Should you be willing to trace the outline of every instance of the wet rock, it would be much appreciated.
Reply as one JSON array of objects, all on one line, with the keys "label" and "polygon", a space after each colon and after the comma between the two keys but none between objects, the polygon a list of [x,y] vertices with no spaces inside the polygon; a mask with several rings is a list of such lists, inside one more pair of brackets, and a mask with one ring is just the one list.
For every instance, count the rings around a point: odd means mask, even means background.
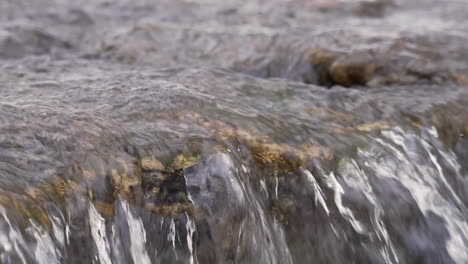
[{"label": "wet rock", "polygon": [[468,85],[468,74],[458,73],[452,73],[452,77],[455,81],[457,83],[460,85]]},{"label": "wet rock", "polygon": [[[51,231],[51,222],[46,209],[42,207],[41,200],[41,193],[37,190],[33,190],[33,188],[27,188],[26,195],[22,194],[14,194],[10,193],[0,190],[0,205],[3,212],[7,212],[12,214],[16,216],[20,224],[26,225],[28,224],[21,221],[33,221],[44,228],[49,232]],[[39,197],[39,200],[38,200],[34,197]]]},{"label": "wet rock", "polygon": [[378,61],[375,59],[376,55],[372,54],[374,51],[363,51],[344,53],[340,51],[329,51],[325,49],[315,48],[309,51],[310,53],[309,58],[314,70],[317,72],[319,77],[318,84],[327,86],[338,85],[347,87],[354,86],[366,86],[371,80],[375,78],[378,67]]},{"label": "wet rock", "polygon": [[183,154],[178,154],[174,159],[171,167],[175,169],[176,170],[181,170],[190,167],[194,165],[199,162],[199,157],[197,156],[187,156]]},{"label": "wet rock", "polygon": [[[468,53],[463,44],[463,38],[458,36],[446,36],[444,32],[436,32],[427,35],[395,29],[387,33],[382,32],[375,26],[367,26],[343,29],[339,31],[325,32],[300,33],[277,30],[245,33],[240,26],[230,28],[229,33],[219,34],[227,26],[223,24],[215,24],[212,30],[205,30],[199,27],[179,27],[158,21],[142,21],[136,25],[116,32],[105,38],[98,53],[131,64],[143,64],[164,67],[179,66],[184,65],[218,67],[226,68],[258,77],[267,78],[281,78],[329,87],[334,85],[378,87],[384,85],[443,83],[449,83],[455,81],[451,73],[468,67],[453,54],[460,54],[460,57],[466,57]],[[360,1],[366,11],[361,12],[377,12],[393,5],[392,1]]]},{"label": "wet rock", "polygon": [[348,87],[351,86],[361,85],[364,86],[372,79],[376,69],[375,59],[369,54],[367,53],[362,54],[356,53],[348,56],[342,57],[334,61],[330,66],[329,70],[332,81],[336,84]]},{"label": "wet rock", "polygon": [[309,56],[311,65],[313,66],[313,70],[317,72],[318,78],[318,85],[329,85],[333,83],[333,79],[332,79],[330,71],[330,67],[333,63],[341,55],[338,53],[336,53],[325,50],[313,48],[310,52]]},{"label": "wet rock", "polygon": [[[61,176],[40,182],[38,187],[29,187],[24,190],[26,199],[17,205],[27,214],[34,214],[29,209],[29,199],[38,203],[39,209],[52,200],[59,200],[64,202],[64,206],[76,197],[85,196],[91,200],[99,214],[107,220],[115,216],[115,205],[119,198],[124,199],[134,204],[159,215],[167,217],[176,217],[184,213],[193,214],[193,204],[189,199],[183,169],[174,170],[170,166],[166,169],[161,162],[153,157],[146,157],[141,159],[141,167],[135,162],[135,158],[124,155],[118,155],[106,161],[106,167],[100,167],[77,168],[69,176],[65,170]],[[179,163],[185,167],[188,163]],[[7,200],[0,200],[0,202],[7,202]]]},{"label": "wet rock", "polygon": [[384,16],[386,12],[389,7],[395,6],[395,4],[393,0],[364,0],[366,1],[361,1],[357,4],[359,5],[353,9],[354,13],[359,16],[378,18]]},{"label": "wet rock", "polygon": [[179,155],[175,159],[173,166],[166,168],[157,159],[145,158],[142,161],[142,185],[145,195],[145,208],[153,212],[166,217],[175,217],[184,213],[193,214],[193,203],[189,199],[189,195],[187,191],[186,180],[184,173],[184,169],[195,164],[198,160],[185,159]]},{"label": "wet rock", "polygon": [[160,161],[153,157],[145,157],[141,159],[141,164],[142,170],[146,171],[153,170],[164,170],[164,166]]},{"label": "wet rock", "polygon": [[77,25],[83,27],[85,27],[95,23],[94,19],[91,17],[89,13],[82,9],[78,8],[71,8],[73,9],[68,9],[64,12],[56,13],[49,13],[48,15],[53,22],[64,23],[71,25]]},{"label": "wet rock", "polygon": [[312,84],[316,84],[320,73],[317,73],[310,63],[308,58],[304,56],[304,53],[301,48],[295,47],[293,43],[292,45],[279,46],[272,44],[273,51],[264,55],[254,56],[248,58],[244,60],[240,60],[234,61],[231,67],[233,70],[258,77],[267,78],[279,78]]},{"label": "wet rock", "polygon": [[110,219],[115,216],[116,211],[115,204],[114,202],[107,202],[99,200],[95,201],[93,203],[98,213],[105,219]]},{"label": "wet rock", "polygon": [[277,220],[286,225],[288,224],[288,219],[293,217],[290,216],[293,215],[297,209],[298,205],[298,201],[294,200],[290,198],[284,198],[277,200],[273,200],[271,210],[272,214]]},{"label": "wet rock", "polygon": [[365,132],[378,131],[388,129],[391,127],[389,123],[385,121],[377,121],[379,122],[370,123],[366,123],[360,124],[355,128],[359,131]]},{"label": "wet rock", "polygon": [[[44,63],[48,73],[36,72],[31,68],[21,68],[25,73],[14,89],[1,91],[5,98],[18,100],[1,105],[0,167],[5,185],[14,187],[5,192],[14,198],[7,198],[0,191],[0,202],[11,219],[21,218],[25,228],[29,227],[31,218],[52,235],[55,218],[47,213],[46,206],[54,203],[63,214],[63,222],[70,225],[74,246],[91,245],[91,249],[79,253],[92,259],[95,242],[91,228],[96,226],[120,232],[110,233],[100,231],[110,242],[114,233],[122,236],[114,241],[124,241],[128,233],[149,234],[143,248],[157,248],[186,260],[179,250],[187,250],[185,229],[189,230],[180,219],[194,220],[200,240],[193,240],[194,249],[199,245],[206,261],[249,261],[263,257],[268,264],[269,256],[282,256],[281,263],[286,263],[291,254],[299,263],[304,255],[310,260],[347,262],[351,258],[367,263],[381,262],[379,247],[385,243],[374,239],[376,201],[380,193],[371,193],[380,174],[369,172],[366,160],[381,174],[394,169],[385,179],[381,192],[388,191],[388,182],[402,184],[393,176],[401,171],[397,165],[424,150],[425,144],[439,158],[450,157],[440,167],[450,176],[458,169],[450,169],[453,143],[462,152],[464,142],[453,139],[466,129],[466,88],[458,86],[395,86],[364,90],[336,88],[329,90],[282,80],[266,80],[222,70],[190,69],[149,70],[86,60],[81,63]],[[418,207],[405,187],[399,187],[386,200],[392,208],[384,212],[398,218],[398,208],[391,201],[404,190],[409,194],[400,200]],[[17,69],[15,61],[1,67],[0,78],[6,82]],[[347,156],[347,163],[356,160],[357,168],[336,169],[336,162]],[[404,136],[409,131],[407,147],[421,146],[401,155],[400,138]],[[439,131],[439,137],[422,138],[417,132],[427,128]],[[430,162],[426,154],[408,162],[405,168],[425,162]],[[436,165],[428,164],[426,172],[440,180]],[[50,84],[49,78],[63,80],[59,85]],[[416,222],[423,222],[426,216],[420,214]],[[76,73],[82,73],[86,78],[77,80]],[[23,184],[15,184],[20,179],[28,184],[26,190]],[[365,227],[355,230],[357,220]],[[127,245],[121,250],[131,257]],[[386,155],[388,164],[378,158]],[[417,252],[428,254],[426,250],[416,248]],[[449,144],[438,147],[439,140]],[[379,170],[380,166],[387,166],[388,170]],[[64,246],[53,244],[60,251]],[[73,251],[74,247],[66,245],[67,250]],[[413,253],[396,249],[406,255]],[[152,261],[160,256],[150,255]],[[91,215],[95,224],[90,227]],[[155,243],[157,237],[164,242]]]},{"label": "wet rock", "polygon": [[69,50],[73,47],[69,42],[64,41],[40,28],[25,26],[12,26],[6,28],[0,29],[0,57],[7,58],[19,58],[30,55],[36,55],[47,54],[57,50]]},{"label": "wet rock", "polygon": [[117,59],[127,63],[132,63],[144,60],[148,56],[152,56],[164,45],[158,41],[158,33],[160,33],[159,27],[153,23],[143,23],[125,31],[116,33],[104,41],[101,45],[102,51],[116,57]]},{"label": "wet rock", "polygon": [[280,144],[270,141],[268,136],[260,135],[256,135],[245,130],[217,120],[211,120],[194,113],[180,113],[179,118],[185,121],[192,120],[211,132],[219,141],[235,140],[246,145],[251,152],[255,161],[259,163],[261,168],[272,168],[285,172],[290,171],[294,171],[310,159],[316,158],[325,159],[332,159],[333,155],[331,150],[325,147],[310,145],[306,144],[296,147],[285,144]]},{"label": "wet rock", "polygon": [[428,120],[429,122],[425,125],[430,125],[434,126],[437,130],[438,138],[443,144],[449,148],[454,148],[457,144],[460,139],[460,134],[465,134],[468,122],[468,114],[463,110],[464,106],[463,107],[463,102],[454,102],[450,104],[442,106],[436,106],[431,109],[428,114]]},{"label": "wet rock", "polygon": [[[458,58],[453,57],[451,49],[446,48],[448,41],[439,38],[440,36],[428,38],[415,35],[406,36],[402,35],[395,39],[382,37],[368,37],[352,33],[345,38],[328,35],[321,36],[321,43],[308,49],[306,53],[314,70],[318,76],[318,84],[326,86],[340,85],[345,87],[358,86],[378,87],[384,85],[438,84],[455,82],[460,84],[464,84],[463,74],[453,73],[454,69],[461,66],[452,62]],[[453,38],[451,42],[452,46],[457,46],[457,51],[461,57],[467,56],[468,52],[461,44],[461,39]],[[357,41],[359,48],[351,48]],[[354,38],[354,42],[350,42]]]}]

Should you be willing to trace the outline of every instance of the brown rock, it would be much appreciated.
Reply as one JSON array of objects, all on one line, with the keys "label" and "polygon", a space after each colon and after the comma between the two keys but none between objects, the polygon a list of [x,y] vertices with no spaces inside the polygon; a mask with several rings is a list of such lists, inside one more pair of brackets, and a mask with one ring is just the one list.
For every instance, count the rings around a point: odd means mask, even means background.
[{"label": "brown rock", "polygon": [[141,159],[141,165],[143,170],[164,170],[164,166],[160,161],[153,157],[145,157]]},{"label": "brown rock", "polygon": [[369,53],[358,53],[350,55],[341,57],[333,62],[329,69],[329,71],[332,81],[337,84],[348,87],[355,85],[366,85],[368,81],[370,81],[374,74],[377,67],[372,57]]},{"label": "brown rock", "polygon": [[468,85],[468,74],[458,73],[452,73],[452,78],[460,85]]},{"label": "brown rock", "polygon": [[390,125],[385,121],[378,121],[376,122],[359,124],[356,128],[357,130],[363,132],[370,132],[378,130],[382,130],[390,128]]}]

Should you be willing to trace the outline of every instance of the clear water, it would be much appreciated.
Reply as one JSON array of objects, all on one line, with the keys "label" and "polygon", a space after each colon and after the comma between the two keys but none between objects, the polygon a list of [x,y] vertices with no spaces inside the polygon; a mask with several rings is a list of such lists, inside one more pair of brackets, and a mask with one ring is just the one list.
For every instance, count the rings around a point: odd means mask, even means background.
[{"label": "clear water", "polygon": [[[463,76],[467,72],[466,25],[467,3],[460,1],[435,1],[393,2],[368,13],[360,10],[366,5],[357,1],[74,1],[2,1],[0,9],[0,263],[468,263],[468,110],[468,90]],[[335,63],[336,69],[354,55],[359,61],[373,51],[372,63],[378,66],[367,80],[349,73],[346,78],[330,69],[324,78],[322,61],[313,59],[328,52],[340,57]]]}]

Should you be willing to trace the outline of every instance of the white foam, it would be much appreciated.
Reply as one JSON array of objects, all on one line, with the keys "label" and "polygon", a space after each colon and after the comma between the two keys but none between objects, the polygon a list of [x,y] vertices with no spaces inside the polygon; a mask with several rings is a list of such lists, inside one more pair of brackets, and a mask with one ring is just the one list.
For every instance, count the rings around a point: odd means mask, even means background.
[{"label": "white foam", "polygon": [[189,264],[199,263],[196,260],[196,256],[194,253],[194,242],[193,244],[194,235],[196,228],[194,221],[186,214],[187,220],[186,226],[187,234],[187,239],[186,237],[187,242],[187,246],[190,253]]},{"label": "white foam", "polygon": [[106,230],[105,221],[99,214],[92,203],[90,203],[88,212],[89,218],[89,223],[91,230],[91,234],[96,246],[99,260],[101,264],[111,264],[112,262],[110,256],[110,250],[109,243],[106,237]]},{"label": "white foam", "polygon": [[344,193],[344,189],[343,188],[336,178],[333,172],[330,172],[329,176],[328,177],[328,187],[333,189],[334,191],[334,200],[337,207],[341,215],[343,215],[349,222],[352,226],[355,231],[362,234],[364,231],[363,225],[356,219],[352,211],[347,207],[343,205],[342,197]]},{"label": "white foam", "polygon": [[315,203],[317,206],[317,202],[321,202],[320,203],[327,214],[328,216],[329,214],[329,210],[326,204],[323,192],[319,185],[318,184],[315,178],[310,171],[305,169],[301,169],[301,170],[305,175],[307,180],[314,190]]},{"label": "white foam", "polygon": [[[424,139],[412,134],[407,134],[398,128],[391,131],[387,131],[381,134],[385,137],[376,141],[393,154],[398,160],[398,162],[385,159],[375,160],[376,153],[363,151],[363,153],[369,160],[369,166],[375,170],[380,177],[386,177],[395,179],[399,181],[409,190],[422,212],[426,215],[430,212],[436,214],[446,221],[446,230],[449,232],[450,238],[447,243],[447,249],[449,254],[456,263],[468,263],[468,246],[466,242],[468,238],[468,225],[462,212],[455,206],[450,203],[453,199],[457,205],[462,206],[461,202],[453,190],[448,183],[440,165],[436,157],[432,152],[432,147]],[[406,141],[411,141],[420,144],[431,162],[432,166],[416,163],[423,153],[420,153],[408,150]],[[446,197],[447,189],[450,196],[450,201]],[[441,183],[444,188],[442,190],[444,194],[441,193]],[[403,151],[399,150],[396,146],[401,147]],[[446,164],[453,163],[453,159]]]},{"label": "white foam", "polygon": [[34,250],[35,256],[35,260],[39,264],[52,264],[59,263],[55,250],[54,244],[50,236],[45,229],[37,224],[33,221],[30,220],[31,226],[28,230],[33,236],[37,242]]},{"label": "white foam", "polygon": [[18,256],[22,263],[27,263],[24,255],[21,248],[27,246],[20,232],[12,224],[6,213],[6,210],[0,205],[0,212],[7,226],[5,227],[9,230],[3,230],[4,225],[0,233],[0,245],[2,249],[6,252],[10,253],[14,253]]},{"label": "white foam", "polygon": [[146,233],[141,219],[133,215],[127,202],[123,200],[120,203],[122,210],[126,217],[128,223],[130,238],[130,252],[134,263],[145,264],[150,264],[151,262],[145,247],[146,239]]}]

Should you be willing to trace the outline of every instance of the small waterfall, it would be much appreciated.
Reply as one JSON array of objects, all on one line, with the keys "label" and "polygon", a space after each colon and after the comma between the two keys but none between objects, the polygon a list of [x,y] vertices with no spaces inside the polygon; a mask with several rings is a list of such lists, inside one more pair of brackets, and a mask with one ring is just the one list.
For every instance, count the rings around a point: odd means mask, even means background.
[{"label": "small waterfall", "polygon": [[[92,201],[88,201],[83,214],[72,222],[68,212],[53,206],[47,209],[48,225],[44,226],[32,219],[24,219],[13,211],[0,207],[0,258],[3,263],[61,263],[75,260],[69,250],[83,242],[91,246],[83,258],[95,263],[230,263],[292,263],[300,259],[320,260],[336,258],[338,264],[347,256],[377,263],[413,263],[418,260],[427,263],[464,263],[468,261],[468,236],[467,209],[462,186],[466,186],[466,178],[456,154],[442,145],[434,128],[424,129],[418,134],[396,127],[368,140],[368,145],[359,147],[355,155],[340,158],[335,170],[326,171],[317,162],[310,170],[302,167],[286,176],[273,174],[270,178],[261,178],[249,155],[235,148],[208,156],[194,166],[184,169],[185,182],[190,200],[196,207],[195,211],[182,213],[174,217],[156,215],[122,198],[115,200],[114,216],[102,216]],[[303,243],[307,249],[313,243],[335,243],[339,246],[342,240],[357,251],[351,252],[339,247],[329,251],[313,251],[297,256],[298,244]],[[283,211],[283,218],[278,218],[271,206],[280,201],[290,201],[298,199],[293,211]],[[76,223],[85,223],[79,229]]]},{"label": "small waterfall", "polygon": [[[381,133],[382,137],[375,140],[375,144],[370,149],[359,151],[359,155],[364,161],[364,168],[374,175],[386,181],[391,181],[409,195],[404,196],[406,203],[413,203],[414,209],[422,212],[421,221],[428,223],[426,231],[418,230],[417,226],[408,226],[410,233],[402,234],[406,240],[407,246],[416,251],[420,251],[430,256],[430,250],[445,250],[448,255],[455,263],[468,263],[468,235],[467,208],[455,190],[460,183],[466,184],[466,175],[461,174],[457,158],[453,152],[444,150],[440,143],[436,141],[437,135],[434,128],[425,130],[421,136],[405,132],[399,128]],[[445,233],[446,241],[434,240],[430,238],[432,232],[440,232]],[[430,221],[436,221],[441,224],[437,225]],[[448,257],[445,263],[449,263]]]},{"label": "small waterfall", "polygon": [[468,0],[83,0],[0,0],[0,264],[90,264],[309,264],[313,263],[432,264],[468,264]]},{"label": "small waterfall", "polygon": [[214,154],[207,159],[201,169],[187,174],[188,187],[195,204],[200,205],[203,218],[207,225],[207,229],[203,233],[198,229],[200,239],[209,245],[216,254],[209,259],[210,262],[218,262],[223,263],[231,261],[238,263],[291,263],[291,258],[282,228],[266,211],[265,205],[261,198],[262,196],[253,189],[250,183],[248,171],[245,165],[236,163],[233,152]]}]

